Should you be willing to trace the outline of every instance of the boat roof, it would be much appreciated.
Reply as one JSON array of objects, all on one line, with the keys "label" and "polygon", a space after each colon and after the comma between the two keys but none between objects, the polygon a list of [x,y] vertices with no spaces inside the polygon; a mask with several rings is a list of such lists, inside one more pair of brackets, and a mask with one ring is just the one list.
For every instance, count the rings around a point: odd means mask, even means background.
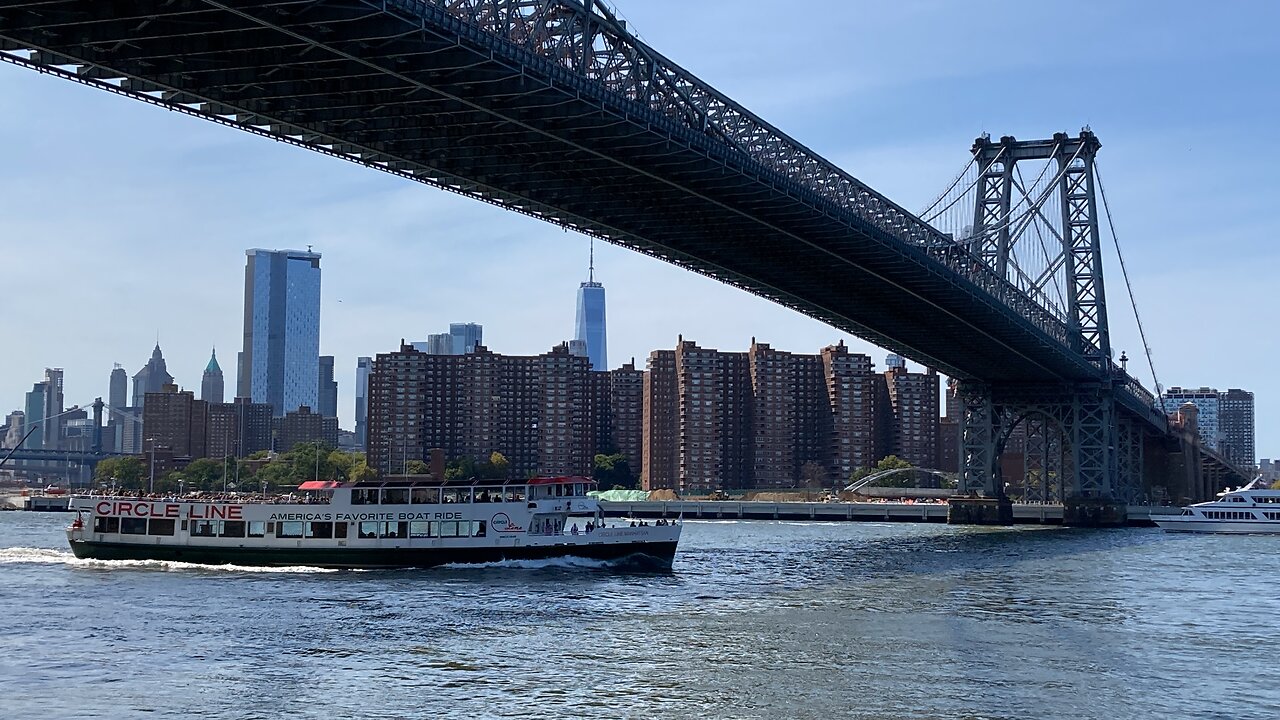
[{"label": "boat roof", "polygon": [[582,476],[560,476],[536,477],[523,480],[483,478],[438,479],[431,475],[390,475],[383,479],[363,481],[344,485],[353,488],[405,487],[497,487],[585,483],[596,483],[593,478]]}]

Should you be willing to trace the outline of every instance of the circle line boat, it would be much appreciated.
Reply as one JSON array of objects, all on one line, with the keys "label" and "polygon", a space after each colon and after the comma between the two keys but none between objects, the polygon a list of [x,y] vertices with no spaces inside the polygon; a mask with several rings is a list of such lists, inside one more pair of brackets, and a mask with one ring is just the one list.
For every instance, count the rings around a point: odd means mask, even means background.
[{"label": "circle line boat", "polygon": [[635,560],[639,567],[670,570],[683,524],[661,520],[655,523],[605,519],[598,501],[587,494],[596,486],[590,478],[565,476],[516,481],[395,479],[347,484],[309,480],[298,487],[303,497],[235,496],[217,498],[84,495],[70,499],[77,518],[66,531],[72,552],[78,558],[105,560],[153,560],[253,566],[304,566],[345,569],[423,568],[449,564],[467,564],[568,557],[601,560]]},{"label": "circle line boat", "polygon": [[1280,490],[1267,489],[1259,477],[1244,487],[1219,493],[1216,500],[1185,506],[1179,515],[1152,515],[1151,520],[1165,531],[1182,532],[1249,534],[1280,534]]}]

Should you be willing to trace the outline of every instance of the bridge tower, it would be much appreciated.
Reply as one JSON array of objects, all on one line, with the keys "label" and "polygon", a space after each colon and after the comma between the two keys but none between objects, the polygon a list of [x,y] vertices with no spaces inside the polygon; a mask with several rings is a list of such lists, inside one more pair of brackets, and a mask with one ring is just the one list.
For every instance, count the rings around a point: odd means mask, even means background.
[{"label": "bridge tower", "polygon": [[[1094,161],[1101,142],[1087,128],[1075,138],[1061,132],[1046,140],[1020,141],[1006,135],[996,143],[986,136],[977,139],[972,148],[977,175],[972,225],[958,236],[984,264],[1061,318],[1068,328],[1068,343],[1094,368],[1093,377],[1031,384],[991,383],[960,379],[958,391],[962,406],[960,493],[984,498],[956,521],[1007,522],[1010,517],[1009,496],[1015,488],[1020,499],[1064,503],[1066,523],[1091,525],[1123,523],[1126,506],[1142,489],[1143,428],[1117,411],[1116,386],[1128,377],[1112,363],[1107,317]],[[1022,477],[1003,478],[1000,458],[1015,435],[1023,455]],[[1039,166],[1039,175],[1028,183],[1018,164]]]}]

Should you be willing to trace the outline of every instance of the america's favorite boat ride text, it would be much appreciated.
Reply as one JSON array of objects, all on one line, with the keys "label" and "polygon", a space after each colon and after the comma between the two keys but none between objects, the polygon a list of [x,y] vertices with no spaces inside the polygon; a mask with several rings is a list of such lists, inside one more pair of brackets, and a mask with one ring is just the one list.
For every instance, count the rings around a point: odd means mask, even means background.
[{"label": "america's favorite boat ride text", "polygon": [[170,498],[79,495],[70,501],[78,516],[66,533],[75,557],[108,560],[153,560],[255,566],[304,566],[352,569],[421,567],[563,557],[633,561],[647,567],[670,570],[681,532],[681,523],[605,520],[597,500],[587,494],[596,487],[591,479],[580,477],[549,477],[499,485],[496,481],[388,480],[384,482],[349,484],[314,480],[299,485],[299,493],[288,497]]}]

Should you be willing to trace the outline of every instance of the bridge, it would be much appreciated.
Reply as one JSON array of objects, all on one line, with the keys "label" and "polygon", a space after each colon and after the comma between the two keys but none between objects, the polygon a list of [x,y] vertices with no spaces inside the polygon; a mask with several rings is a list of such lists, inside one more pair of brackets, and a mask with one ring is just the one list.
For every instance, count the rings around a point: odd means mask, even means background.
[{"label": "bridge", "polygon": [[[1111,358],[1096,190],[1098,139],[1090,131],[1039,141],[978,138],[966,170],[926,213],[914,215],[800,144],[634,37],[601,0],[0,0],[0,59],[468,196],[619,244],[762,296],[958,378],[964,409],[960,490],[975,500],[954,505],[958,520],[1001,521],[1009,514],[998,459],[1013,431],[1035,439],[1043,494],[1065,502],[1067,523],[1122,522],[1125,504],[1172,467],[1196,467],[1188,495],[1202,495],[1212,483],[1243,480],[1243,472],[1172,431],[1155,398]],[[1028,183],[1019,171],[1034,162],[1049,169]],[[389,436],[369,439],[374,454],[398,441]],[[947,226],[958,210],[968,220]]]}]

